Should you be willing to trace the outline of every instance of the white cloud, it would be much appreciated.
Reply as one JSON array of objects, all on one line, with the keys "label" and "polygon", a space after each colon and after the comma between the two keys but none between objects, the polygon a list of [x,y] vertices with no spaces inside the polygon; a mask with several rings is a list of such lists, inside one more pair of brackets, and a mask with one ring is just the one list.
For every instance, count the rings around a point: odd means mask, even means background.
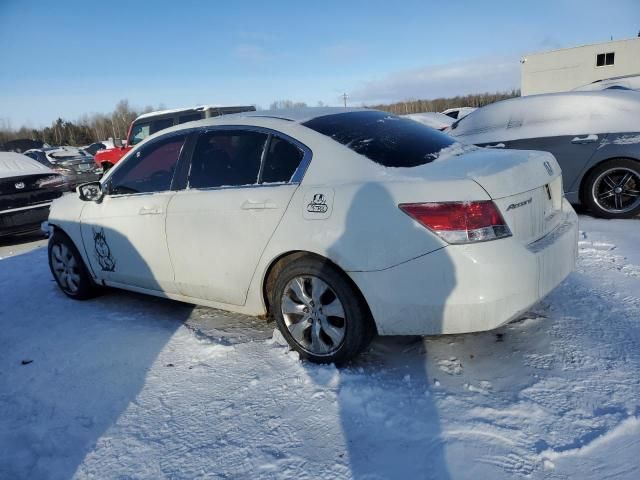
[{"label": "white cloud", "polygon": [[429,66],[392,73],[382,78],[361,83],[351,93],[351,102],[371,103],[399,101],[405,99],[429,99],[476,93],[502,91],[520,87],[520,64],[518,58],[509,58],[476,59],[435,66]]}]

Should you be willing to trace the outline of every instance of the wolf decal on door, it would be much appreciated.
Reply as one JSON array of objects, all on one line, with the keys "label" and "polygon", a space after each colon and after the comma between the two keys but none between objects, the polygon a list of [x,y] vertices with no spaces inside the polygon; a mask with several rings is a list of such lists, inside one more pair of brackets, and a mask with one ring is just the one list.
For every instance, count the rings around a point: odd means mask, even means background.
[{"label": "wolf decal on door", "polygon": [[97,230],[93,228],[93,234],[96,258],[102,270],[105,271],[111,272],[115,271],[116,263],[115,259],[113,257],[104,232],[104,228]]}]

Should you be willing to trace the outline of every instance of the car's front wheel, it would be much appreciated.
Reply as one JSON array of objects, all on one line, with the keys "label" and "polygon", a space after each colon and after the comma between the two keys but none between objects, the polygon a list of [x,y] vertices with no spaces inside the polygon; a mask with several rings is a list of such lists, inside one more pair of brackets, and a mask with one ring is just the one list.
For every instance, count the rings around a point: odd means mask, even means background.
[{"label": "car's front wheel", "polygon": [[597,216],[605,218],[630,218],[640,213],[640,162],[628,159],[613,159],[602,163],[590,173],[585,183],[584,200],[591,211]]},{"label": "car's front wheel", "polygon": [[330,263],[315,257],[304,257],[286,265],[277,275],[270,297],[271,310],[280,331],[291,347],[304,358],[317,363],[343,363],[353,358],[369,345],[375,331],[368,308],[360,293],[340,270]]},{"label": "car's front wheel", "polygon": [[97,293],[98,288],[93,281],[80,254],[72,241],[64,234],[56,230],[49,240],[48,249],[49,265],[54,278],[61,289],[66,295],[74,299],[83,300],[94,297]]}]

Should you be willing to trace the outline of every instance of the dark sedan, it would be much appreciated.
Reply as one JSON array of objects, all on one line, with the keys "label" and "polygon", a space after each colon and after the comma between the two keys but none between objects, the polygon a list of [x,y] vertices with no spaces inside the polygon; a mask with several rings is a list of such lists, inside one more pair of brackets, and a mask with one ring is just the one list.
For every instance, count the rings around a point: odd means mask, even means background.
[{"label": "dark sedan", "polygon": [[448,133],[460,141],[486,147],[548,151],[555,156],[563,172],[563,183],[567,199],[574,204],[584,204],[596,215],[606,218],[626,218],[640,214],[640,92],[619,90],[606,90],[593,92],[573,92],[528,96],[506,100],[480,108],[454,124]]},{"label": "dark sedan", "polygon": [[52,148],[34,149],[26,151],[24,154],[62,175],[67,186],[67,190],[74,190],[77,185],[97,180],[101,174],[94,161],[93,157],[82,149],[73,147],[56,147]]},{"label": "dark sedan", "polygon": [[21,154],[10,152],[0,152],[0,236],[25,233],[38,230],[40,226],[48,217],[51,202],[62,195],[65,186],[62,176],[32,159]]}]

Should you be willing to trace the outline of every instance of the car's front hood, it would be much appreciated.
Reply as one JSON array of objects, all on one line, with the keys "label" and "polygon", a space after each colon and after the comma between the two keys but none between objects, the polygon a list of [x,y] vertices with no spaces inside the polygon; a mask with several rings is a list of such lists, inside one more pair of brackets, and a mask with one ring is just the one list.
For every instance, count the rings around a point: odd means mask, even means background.
[{"label": "car's front hood", "polygon": [[11,152],[7,152],[0,155],[0,178],[6,178],[19,177],[29,175],[40,175],[49,173],[54,175],[54,171],[36,161],[28,157]]}]

